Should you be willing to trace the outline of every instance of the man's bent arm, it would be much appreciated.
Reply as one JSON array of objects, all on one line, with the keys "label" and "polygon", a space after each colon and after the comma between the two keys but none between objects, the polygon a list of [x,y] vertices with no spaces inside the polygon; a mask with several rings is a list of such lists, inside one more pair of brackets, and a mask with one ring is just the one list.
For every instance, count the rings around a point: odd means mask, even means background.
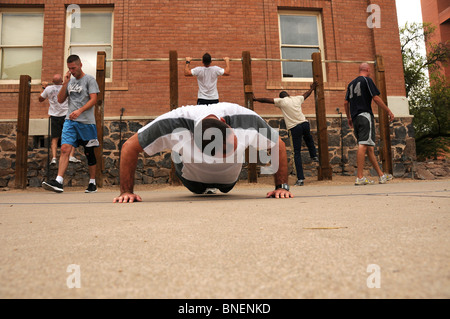
[{"label": "man's bent arm", "polygon": [[351,128],[353,128],[353,125],[351,115],[349,101],[346,100],[344,103],[344,107],[346,115],[348,120],[349,126]]},{"label": "man's bent arm", "polygon": [[230,63],[229,57],[225,57],[224,60],[226,64],[226,66],[224,70],[224,74],[222,75],[226,76],[229,76],[231,74],[230,69],[230,65],[229,61]]},{"label": "man's bent arm", "polygon": [[386,111],[390,119],[390,121],[393,121],[394,119],[394,115],[388,107],[383,101],[380,97],[381,96],[374,96],[373,99],[376,104],[384,110]]},{"label": "man's bent arm", "polygon": [[191,57],[186,57],[186,62],[184,71],[184,75],[188,77],[190,76],[194,76],[192,74],[189,66],[192,59]]},{"label": "man's bent arm", "polygon": [[257,102],[270,104],[274,104],[274,99],[272,98],[259,98],[253,97],[253,100]]},{"label": "man's bent arm", "polygon": [[138,201],[142,201],[138,195],[134,195],[134,178],[137,165],[138,156],[143,150],[139,143],[137,134],[135,134],[125,143],[123,144],[121,152],[120,171],[120,196],[115,198],[113,202],[132,202],[136,199]]},{"label": "man's bent arm", "polygon": [[78,118],[82,113],[89,109],[90,109],[96,105],[97,101],[97,93],[92,93],[90,94],[90,98],[89,100],[85,105],[69,114],[69,118],[70,120],[74,120]]},{"label": "man's bent arm", "polygon": [[311,85],[309,90],[303,94],[304,100],[305,100],[311,95],[312,91],[316,89],[317,85],[317,83],[315,80]]},{"label": "man's bent arm", "polygon": [[[278,161],[279,161],[278,166],[278,171],[274,174],[274,178],[275,186],[283,184],[288,184],[288,170],[287,155],[285,143],[279,138],[278,144],[279,144],[278,151],[279,149],[278,156],[279,156]],[[284,198],[289,198],[294,197],[290,192],[281,188],[268,193],[267,192],[267,197]]]},{"label": "man's bent arm", "polygon": [[287,155],[285,143],[279,137],[279,164],[278,171],[274,174],[275,186],[278,185],[288,183],[288,172]]},{"label": "man's bent arm", "polygon": [[68,96],[67,91],[68,84],[70,80],[71,75],[70,71],[67,71],[66,75],[65,75],[63,84],[57,96],[58,103],[62,103],[66,100]]}]

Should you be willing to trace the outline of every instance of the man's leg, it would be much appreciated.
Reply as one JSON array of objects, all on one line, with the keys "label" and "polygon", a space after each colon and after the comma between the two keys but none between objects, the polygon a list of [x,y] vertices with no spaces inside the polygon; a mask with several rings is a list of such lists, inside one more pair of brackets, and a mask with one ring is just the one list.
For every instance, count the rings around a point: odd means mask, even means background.
[{"label": "man's leg", "polygon": [[55,180],[50,180],[42,182],[42,186],[45,190],[52,191],[59,193],[63,193],[63,177],[68,166],[69,158],[70,151],[72,147],[72,145],[68,144],[63,144],[61,147],[61,154],[59,162],[58,171],[58,175]]},{"label": "man's leg", "polygon": [[368,146],[363,144],[359,144],[357,154],[357,177],[361,179],[363,177],[363,173],[365,162],[365,155],[367,151],[368,147]]},{"label": "man's leg", "polygon": [[302,130],[301,125],[298,125],[291,129],[292,140],[294,151],[294,158],[295,166],[297,174],[297,179],[300,180],[305,180],[302,164],[301,152],[302,140]]},{"label": "man's leg", "polygon": [[95,179],[96,177],[96,165],[91,165],[93,166],[89,166],[89,173],[90,179]]},{"label": "man's leg", "polygon": [[310,126],[309,122],[306,122],[302,123],[303,134],[303,138],[308,149],[310,156],[311,159],[313,159],[317,157],[317,153],[314,141],[310,131]]},{"label": "man's leg", "polygon": [[368,145],[367,150],[368,157],[373,167],[376,171],[379,176],[381,177],[383,174],[383,173],[380,168],[375,155],[374,151],[374,147]]},{"label": "man's leg", "polygon": [[87,159],[89,174],[90,178],[88,188],[84,191],[87,193],[93,193],[97,191],[96,182],[95,177],[96,179],[96,162],[97,164],[95,153],[95,147],[87,147],[88,141],[83,141],[85,142],[81,142],[81,143],[84,147],[85,154]]},{"label": "man's leg", "polygon": [[57,146],[59,138],[52,138],[51,143],[51,149],[52,155],[52,159],[55,159],[57,154]]},{"label": "man's leg", "polygon": [[73,146],[69,144],[65,144],[61,145],[61,153],[59,161],[58,172],[58,176],[63,177],[64,177],[65,172],[67,169],[69,161],[69,156]]}]

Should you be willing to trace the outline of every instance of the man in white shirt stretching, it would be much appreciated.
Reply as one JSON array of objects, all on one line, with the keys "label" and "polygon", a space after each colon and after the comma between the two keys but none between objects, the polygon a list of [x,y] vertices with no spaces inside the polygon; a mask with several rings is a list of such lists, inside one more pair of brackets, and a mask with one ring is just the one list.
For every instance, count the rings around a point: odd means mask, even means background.
[{"label": "man in white shirt stretching", "polygon": [[190,57],[186,57],[186,64],[184,74],[188,77],[193,76],[197,77],[199,89],[198,90],[198,96],[197,105],[207,105],[219,103],[219,96],[217,88],[217,81],[219,76],[229,76],[230,72],[229,57],[224,58],[226,65],[225,69],[217,66],[211,66],[211,56],[209,53],[205,53],[202,58],[203,66],[190,69],[189,65],[190,65],[192,58]]}]

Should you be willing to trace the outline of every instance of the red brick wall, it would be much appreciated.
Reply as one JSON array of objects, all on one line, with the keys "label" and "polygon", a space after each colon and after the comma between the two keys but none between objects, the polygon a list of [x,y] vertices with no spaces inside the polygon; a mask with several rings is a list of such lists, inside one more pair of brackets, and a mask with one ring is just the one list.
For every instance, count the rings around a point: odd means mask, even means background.
[{"label": "red brick wall", "polygon": [[[430,23],[436,27],[434,35],[429,40],[430,43],[436,43],[450,41],[450,7],[450,0],[443,0],[438,2],[437,0],[421,0],[423,23]],[[447,66],[444,71],[447,79],[450,78],[450,66]]]},{"label": "red brick wall", "polygon": [[[374,60],[377,53],[385,57],[388,95],[405,95],[395,4],[394,0],[363,1],[359,0],[267,0],[172,1],[77,0],[78,5],[114,5],[114,58],[169,57],[169,50],[177,50],[180,59],[187,56],[200,57],[205,51],[218,58],[226,56],[237,58],[242,57],[242,51],[250,51],[253,58],[280,58],[278,19],[278,10],[313,10],[321,12],[325,53],[325,59],[354,60]],[[113,68],[113,82],[107,84],[105,104],[105,116],[119,116],[121,108],[125,108],[125,116],[156,116],[169,110],[169,62],[115,62]],[[42,80],[49,80],[54,73],[62,73],[64,68],[64,46],[65,6],[74,2],[67,0],[2,0],[2,4],[45,5],[44,47],[42,73]],[[289,89],[290,94],[300,94],[309,88],[309,84],[290,84],[281,82],[280,63],[252,61],[253,90],[258,97],[276,97],[282,88]],[[326,68],[326,89],[327,113],[336,114],[336,107],[342,107],[347,83],[357,75],[358,64],[328,64]],[[218,84],[220,100],[243,104],[244,100],[241,62],[231,62],[231,77],[220,77]],[[17,85],[0,85],[0,101],[3,111],[0,118],[17,118]],[[196,104],[197,83],[195,78],[187,78],[183,76],[184,63],[179,62],[179,105]],[[381,29],[371,29],[367,27],[367,6],[373,2],[381,6]],[[31,118],[47,117],[47,107],[37,102],[40,86],[35,86],[32,95]],[[279,114],[278,110],[271,105],[255,103],[255,110],[261,114]],[[314,100],[312,96],[304,106],[304,113],[314,114]],[[220,66],[224,66],[224,62],[216,62]],[[192,66],[201,65],[193,61]]]}]

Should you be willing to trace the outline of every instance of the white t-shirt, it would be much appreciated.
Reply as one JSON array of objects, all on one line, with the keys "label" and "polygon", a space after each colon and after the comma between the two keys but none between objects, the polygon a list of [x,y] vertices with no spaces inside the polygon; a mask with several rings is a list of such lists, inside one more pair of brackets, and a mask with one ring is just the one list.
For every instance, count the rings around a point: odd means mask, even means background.
[{"label": "white t-shirt", "polygon": [[[168,149],[172,150],[172,158],[175,163],[182,163],[182,177],[191,181],[206,183],[230,184],[236,182],[242,169],[242,165],[245,161],[245,150],[250,145],[259,150],[266,150],[278,144],[278,132],[272,128],[255,112],[238,105],[229,103],[220,103],[212,105],[195,105],[180,107],[160,116],[142,128],[138,132],[138,140],[144,151],[150,156]],[[237,138],[238,144],[236,151],[225,159],[206,155],[199,149],[194,141],[195,127],[200,121],[208,115],[213,115],[219,118],[223,118],[232,129]]]},{"label": "white t-shirt", "polygon": [[200,67],[196,67],[191,70],[191,74],[194,76],[197,76],[198,84],[199,88],[198,93],[198,98],[203,99],[212,100],[219,99],[219,96],[217,88],[217,81],[218,77],[223,75],[225,70],[217,66],[204,67],[202,66]]},{"label": "white t-shirt", "polygon": [[275,106],[279,107],[283,113],[287,129],[291,129],[297,125],[307,121],[305,115],[303,114],[301,106],[304,101],[303,95],[299,96],[290,96],[283,98],[275,98],[274,100]]},{"label": "white t-shirt", "polygon": [[52,86],[47,86],[40,96],[45,99],[47,99],[48,97],[49,102],[49,106],[48,115],[58,117],[66,116],[68,111],[68,100],[66,99],[63,103],[59,104],[57,97],[62,85],[50,85]]}]

